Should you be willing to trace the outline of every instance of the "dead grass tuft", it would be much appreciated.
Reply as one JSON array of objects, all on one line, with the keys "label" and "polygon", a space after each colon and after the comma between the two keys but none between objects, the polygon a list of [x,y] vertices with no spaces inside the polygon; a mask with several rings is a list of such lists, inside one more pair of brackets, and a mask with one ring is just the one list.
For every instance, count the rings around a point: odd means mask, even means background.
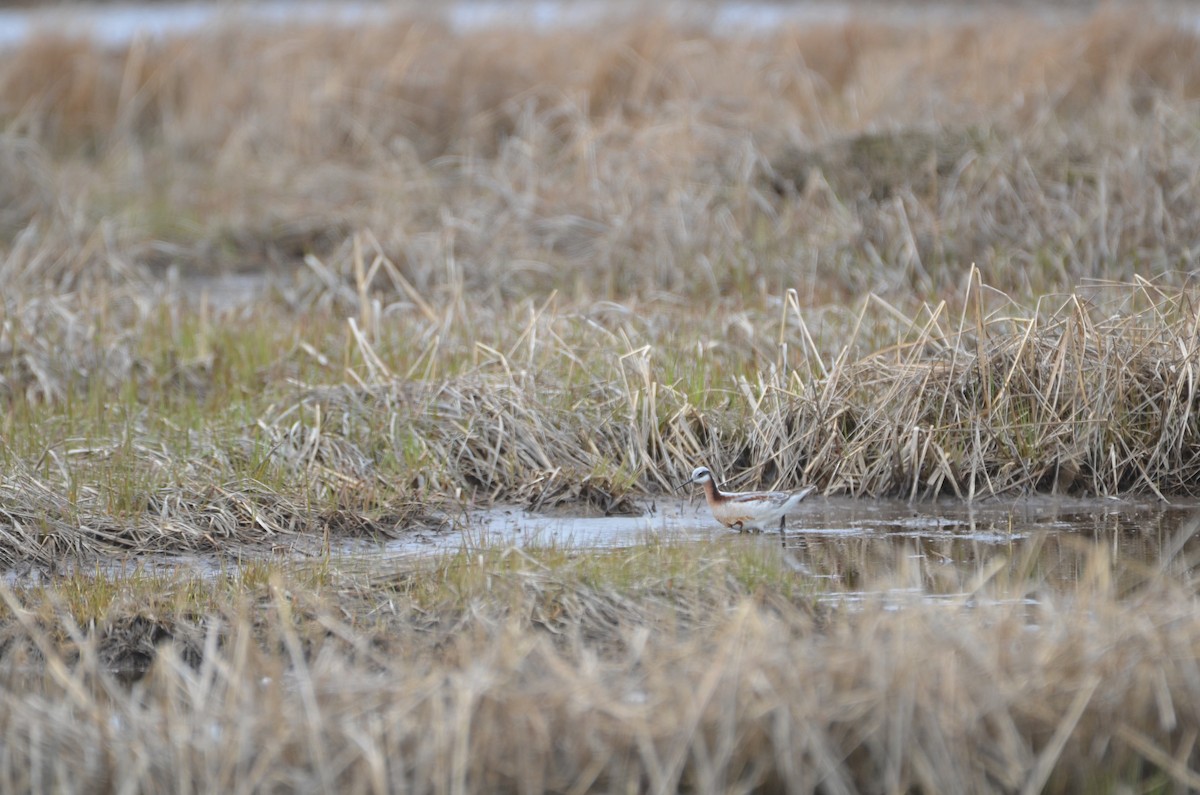
[{"label": "dead grass tuft", "polygon": [[[558,491],[576,500],[593,484],[610,496],[612,485],[654,493],[679,482],[696,462],[706,462],[744,486],[817,483],[829,493],[920,498],[951,494],[964,498],[1038,492],[1109,496],[1123,493],[1196,494],[1197,474],[1190,451],[1197,442],[1193,295],[1161,290],[1148,282],[1043,299],[1032,312],[983,286],[972,272],[965,305],[954,311],[943,303],[907,316],[875,296],[865,301],[831,351],[813,346],[805,314],[794,300],[785,305],[777,332],[757,331],[775,342],[778,359],[752,379],[737,371],[726,380],[692,392],[688,375],[669,377],[684,353],[655,350],[655,339],[644,330],[645,348],[633,342],[631,326],[623,329],[629,354],[603,354],[608,335],[581,331],[569,315],[544,313],[521,336],[551,341],[525,364],[494,349],[468,374],[451,378],[423,393],[385,375],[373,387],[339,393],[317,390],[319,411],[329,425],[403,428],[391,444],[418,445],[426,459],[442,463],[439,485],[494,499],[542,505]],[[591,362],[583,386],[570,375],[582,360]],[[699,370],[716,366],[701,355]]]},{"label": "dead grass tuft", "polygon": [[352,290],[334,280],[305,300],[329,300],[358,316],[351,324],[329,319],[278,357],[265,325],[228,338],[210,322],[163,331],[162,351],[138,346],[162,320],[155,314],[130,313],[128,329],[86,344],[119,367],[83,367],[89,348],[71,351],[54,335],[89,328],[107,308],[50,303],[24,319],[47,332],[11,337],[10,398],[16,410],[7,423],[3,552],[10,562],[50,563],[60,557],[119,550],[226,549],[245,543],[289,546],[328,533],[394,535],[410,525],[442,525],[465,504],[515,503],[539,510],[568,504],[608,514],[640,511],[636,500],[670,490],[700,461],[716,469],[736,488],[817,485],[828,495],[978,498],[1019,494],[1195,496],[1200,475],[1190,452],[1197,444],[1193,293],[1143,282],[1044,297],[1032,310],[984,286],[975,271],[957,308],[945,303],[905,312],[876,296],[864,300],[854,314],[804,310],[793,293],[772,312],[735,312],[721,329],[689,310],[651,304],[648,312],[543,304],[489,316],[404,289],[395,305],[364,276]]}]

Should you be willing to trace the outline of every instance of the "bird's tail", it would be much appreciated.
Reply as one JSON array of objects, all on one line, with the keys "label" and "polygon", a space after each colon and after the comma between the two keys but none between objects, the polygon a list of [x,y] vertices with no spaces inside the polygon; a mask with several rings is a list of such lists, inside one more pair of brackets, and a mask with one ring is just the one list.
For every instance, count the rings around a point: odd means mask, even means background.
[{"label": "bird's tail", "polygon": [[818,488],[814,485],[810,485],[795,493],[788,501],[786,510],[790,510],[813,493]]}]

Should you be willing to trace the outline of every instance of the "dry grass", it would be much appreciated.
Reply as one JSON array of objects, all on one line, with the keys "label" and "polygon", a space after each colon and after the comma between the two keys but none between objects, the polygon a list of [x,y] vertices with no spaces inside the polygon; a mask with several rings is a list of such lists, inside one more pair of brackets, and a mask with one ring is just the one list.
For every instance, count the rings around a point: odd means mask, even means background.
[{"label": "dry grass", "polygon": [[[781,32],[758,40],[719,37],[664,21],[544,34],[507,30],[455,35],[434,21],[401,21],[366,31],[224,32],[113,51],[70,40],[42,38],[6,55],[0,66],[1,149],[30,154],[0,157],[6,186],[33,182],[2,220],[8,240],[36,216],[42,236],[85,238],[104,228],[104,245],[55,259],[60,268],[104,270],[107,258],[184,270],[296,265],[309,253],[327,258],[357,230],[372,230],[407,282],[433,304],[464,289],[472,303],[498,303],[557,290],[574,299],[627,298],[666,291],[708,301],[718,294],[753,298],[795,287],[812,301],[842,300],[869,291],[927,296],[958,287],[963,268],[976,261],[989,285],[1015,293],[1061,289],[1089,277],[1129,280],[1137,273],[1190,270],[1198,228],[1196,138],[1190,114],[1200,83],[1196,38],[1167,21],[1111,11],[1055,25],[1027,19],[900,28],[862,22]],[[782,185],[802,186],[799,195],[775,196]]]},{"label": "dry grass", "polygon": [[[1103,12],[1076,22],[938,25],[920,31],[856,22],[831,29],[781,31],[758,40],[718,37],[664,20],[592,33],[499,30],[458,36],[432,20],[405,20],[373,30],[230,30],[109,51],[82,41],[38,38],[0,60],[5,246],[0,392],[5,402],[2,557],[48,564],[66,552],[217,548],[354,528],[388,533],[427,506],[491,500],[630,511],[630,497],[661,491],[702,460],[740,485],[818,483],[826,493],[976,496],[1025,492],[1197,494],[1193,288],[1187,275],[1200,229],[1190,187],[1200,180],[1192,108],[1198,82],[1195,37],[1164,21]],[[279,287],[252,305],[230,310],[190,296],[206,268],[253,270],[269,264]],[[1082,277],[1115,284],[1078,291]]]},{"label": "dry grass", "polygon": [[726,473],[736,487],[816,483],[826,494],[981,497],[1039,492],[1102,496],[1133,493],[1197,495],[1196,318],[1191,295],[1143,283],[1043,299],[1032,311],[976,284],[961,307],[937,305],[908,316],[878,298],[865,299],[854,314],[804,311],[792,293],[773,313],[734,313],[726,336],[714,335],[707,319],[654,304],[654,319],[638,321],[623,311],[528,305],[491,317],[450,307],[415,316],[355,301],[347,305],[360,319],[317,323],[276,359],[270,320],[228,337],[215,320],[188,321],[163,348],[138,349],[136,340],[159,339],[164,322],[156,312],[135,322],[124,343],[95,342],[109,366],[96,365],[100,384],[77,371],[83,351],[42,348],[42,333],[21,342],[9,388],[17,407],[6,428],[2,555],[49,564],[66,552],[226,548],[237,543],[289,544],[330,531],[391,533],[440,504],[451,515],[461,503],[518,502],[537,509],[566,503],[610,513],[639,509],[629,498],[670,490],[699,461]]},{"label": "dry grass", "polygon": [[[199,550],[224,561],[449,523],[492,501],[617,513],[676,484],[699,461],[721,471],[735,488],[816,482],[827,495],[1200,494],[1195,240],[1200,239],[1200,45],[1190,30],[1146,14],[1103,12],[1055,20],[1027,17],[909,26],[861,21],[738,39],[665,19],[585,31],[494,30],[460,35],[428,17],[360,30],[228,30],[115,49],[46,36],[0,55],[0,566],[45,573],[44,585],[0,591],[0,788],[7,790],[819,791],[1184,791],[1199,786],[1194,565],[1179,545],[1155,571],[1122,569],[1081,539],[1077,578],[1038,577],[1037,543],[1013,566],[994,559],[905,576],[907,562],[852,561],[855,589],[915,586],[950,598],[854,601],[803,572],[783,551],[740,539],[677,547],[659,540],[612,554],[467,549],[448,559],[361,572],[334,556],[306,566],[246,562],[210,577],[80,576],[91,562]],[[247,303],[220,299],[214,275],[262,274],[264,288]]]},{"label": "dry grass", "polygon": [[[234,589],[233,606],[224,582],[199,589],[210,612],[191,616],[178,596],[80,630],[69,605],[4,591],[8,609],[1,712],[6,739],[0,777],[10,789],[338,789],[342,791],[858,791],[1067,792],[1135,788],[1152,791],[1193,788],[1200,721],[1196,689],[1200,628],[1188,597],[1153,576],[1133,596],[1117,600],[1101,549],[1073,595],[1042,594],[1034,607],[1013,601],[939,604],[910,600],[898,611],[876,602],[815,612],[810,598],[784,590],[798,576],[776,563],[763,578],[738,575],[746,544],[696,548],[647,547],[616,555],[600,579],[588,573],[597,563],[472,553],[389,575],[304,575],[277,570]],[[147,666],[149,673],[131,688],[113,673]],[[610,577],[632,564],[640,574],[614,589]],[[37,657],[46,673],[32,677],[26,663]]]}]

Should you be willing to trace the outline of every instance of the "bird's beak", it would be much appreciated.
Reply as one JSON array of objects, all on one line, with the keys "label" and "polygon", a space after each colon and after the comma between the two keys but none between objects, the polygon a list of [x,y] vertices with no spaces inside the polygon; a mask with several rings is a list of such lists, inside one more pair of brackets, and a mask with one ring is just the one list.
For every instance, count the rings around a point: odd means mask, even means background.
[{"label": "bird's beak", "polygon": [[690,485],[693,482],[689,479],[683,482],[676,486],[675,491],[677,492],[681,491]]}]

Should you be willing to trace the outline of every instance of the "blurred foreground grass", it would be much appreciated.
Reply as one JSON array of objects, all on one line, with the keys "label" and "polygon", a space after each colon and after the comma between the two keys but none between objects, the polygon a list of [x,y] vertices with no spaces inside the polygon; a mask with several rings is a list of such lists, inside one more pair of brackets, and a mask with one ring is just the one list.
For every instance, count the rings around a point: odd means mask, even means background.
[{"label": "blurred foreground grass", "polygon": [[853,593],[846,601],[791,567],[777,546],[728,537],[699,545],[653,539],[625,550],[583,554],[552,549],[469,549],[436,559],[358,566],[337,558],[306,564],[251,563],[215,576],[129,574],[99,581],[71,577],[48,587],[3,592],[5,662],[0,668],[0,718],[6,737],[0,776],[6,787],[60,790],[213,788],[456,791],[672,790],[727,791],[1099,791],[1192,788],[1198,713],[1193,684],[1200,641],[1192,584],[1144,572],[1119,572],[1099,545],[1075,587],[1060,592],[1033,577],[1016,582],[977,577],[974,592],[935,601],[906,590]]}]

